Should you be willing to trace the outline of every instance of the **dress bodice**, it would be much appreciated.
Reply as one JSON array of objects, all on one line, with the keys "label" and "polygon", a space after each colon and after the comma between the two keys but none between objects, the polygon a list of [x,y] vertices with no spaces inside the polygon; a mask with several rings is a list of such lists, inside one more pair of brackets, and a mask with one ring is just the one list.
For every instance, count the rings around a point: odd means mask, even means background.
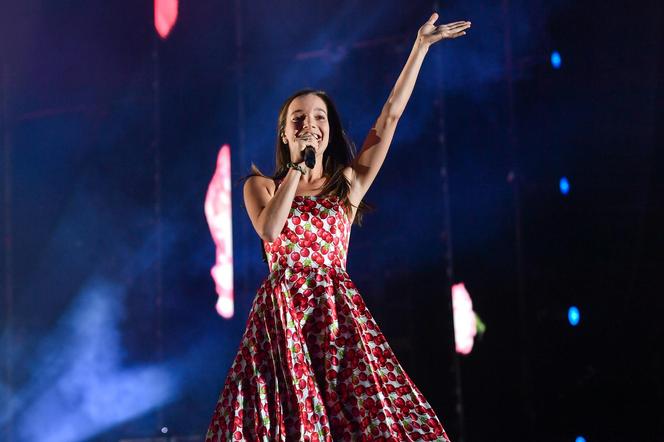
[{"label": "dress bodice", "polygon": [[271,242],[263,241],[270,271],[274,272],[287,267],[297,270],[304,267],[317,267],[324,266],[345,268],[351,228],[349,220],[338,196],[305,196],[299,195],[294,198],[286,223],[278,238]]}]

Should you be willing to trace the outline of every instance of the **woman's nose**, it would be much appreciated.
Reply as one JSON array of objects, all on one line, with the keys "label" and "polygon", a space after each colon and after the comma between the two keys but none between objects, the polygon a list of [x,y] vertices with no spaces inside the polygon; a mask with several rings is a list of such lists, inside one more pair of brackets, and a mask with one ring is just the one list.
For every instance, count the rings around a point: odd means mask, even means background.
[{"label": "woman's nose", "polygon": [[313,128],[311,127],[315,126],[315,121],[313,117],[307,116],[304,120],[304,126],[308,128]]}]

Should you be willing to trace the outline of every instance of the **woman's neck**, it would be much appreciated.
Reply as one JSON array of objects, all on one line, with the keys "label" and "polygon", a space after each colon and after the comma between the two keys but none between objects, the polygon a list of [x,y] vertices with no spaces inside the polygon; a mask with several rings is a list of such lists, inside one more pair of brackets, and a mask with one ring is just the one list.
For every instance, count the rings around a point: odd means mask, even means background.
[{"label": "woman's neck", "polygon": [[306,172],[299,180],[307,184],[314,183],[321,180],[325,178],[323,169],[321,165],[317,163],[314,168],[315,169],[310,169],[304,165]]}]

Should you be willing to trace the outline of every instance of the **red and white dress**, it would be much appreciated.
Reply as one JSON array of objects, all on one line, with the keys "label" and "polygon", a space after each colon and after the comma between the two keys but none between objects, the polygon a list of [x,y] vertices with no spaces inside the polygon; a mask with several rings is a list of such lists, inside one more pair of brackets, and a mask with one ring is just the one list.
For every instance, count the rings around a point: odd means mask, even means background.
[{"label": "red and white dress", "polygon": [[270,273],[262,282],[252,305],[238,352],[227,376],[206,436],[206,441],[449,441],[445,431],[434,411],[401,366],[345,269],[351,225],[338,196],[296,196],[282,232],[272,243],[264,242]]}]

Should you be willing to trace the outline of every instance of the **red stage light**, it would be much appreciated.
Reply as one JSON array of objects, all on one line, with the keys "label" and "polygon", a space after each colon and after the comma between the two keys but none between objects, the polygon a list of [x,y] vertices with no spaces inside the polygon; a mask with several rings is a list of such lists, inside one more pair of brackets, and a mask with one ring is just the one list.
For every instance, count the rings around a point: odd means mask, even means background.
[{"label": "red stage light", "polygon": [[156,30],[162,39],[166,39],[171,31],[176,22],[178,14],[178,0],[155,0],[154,5],[154,22]]},{"label": "red stage light", "polygon": [[218,154],[216,170],[210,182],[206,196],[204,206],[205,215],[209,226],[212,237],[216,245],[216,262],[210,273],[214,279],[218,300],[216,306],[218,314],[225,318],[230,318],[234,315],[233,278],[232,220],[231,193],[231,166],[230,145],[223,145]]}]

